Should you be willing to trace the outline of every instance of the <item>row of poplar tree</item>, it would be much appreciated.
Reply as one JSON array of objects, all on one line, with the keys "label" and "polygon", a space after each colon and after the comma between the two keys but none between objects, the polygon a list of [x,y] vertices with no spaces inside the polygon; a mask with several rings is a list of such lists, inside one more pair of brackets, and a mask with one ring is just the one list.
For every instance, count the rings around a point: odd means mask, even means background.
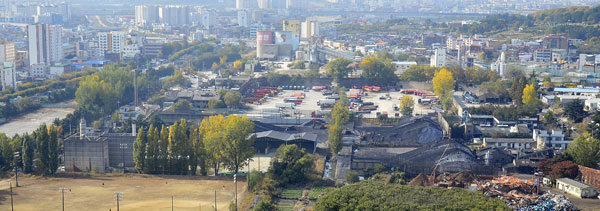
[{"label": "row of poplar tree", "polygon": [[204,118],[199,127],[190,126],[184,118],[168,127],[163,124],[160,128],[151,125],[147,128],[140,128],[136,139],[133,145],[133,151],[135,166],[138,173],[145,173],[154,174],[158,173],[173,174],[195,174],[199,171],[203,175],[207,175],[207,167],[213,168],[216,176],[221,168],[225,168],[237,173],[242,166],[246,165],[255,152],[253,145],[255,137],[250,137],[254,128],[254,123],[245,116],[238,116],[232,115],[225,117],[221,115]]},{"label": "row of poplar tree", "polygon": [[59,165],[59,161],[62,147],[59,146],[63,143],[59,138],[59,136],[62,132],[62,127],[53,125],[49,126],[43,124],[31,134],[25,134],[21,136],[17,135],[11,138],[4,134],[0,134],[0,170],[5,171],[10,171],[14,169],[19,169],[26,173],[36,173],[42,175],[53,175],[57,172]]}]

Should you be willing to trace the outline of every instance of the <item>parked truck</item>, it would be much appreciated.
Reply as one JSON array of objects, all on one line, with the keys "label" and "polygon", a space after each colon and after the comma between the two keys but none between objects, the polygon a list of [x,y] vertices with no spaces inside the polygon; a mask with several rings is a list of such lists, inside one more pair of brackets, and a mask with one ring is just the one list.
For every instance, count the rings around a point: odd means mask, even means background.
[{"label": "parked truck", "polygon": [[276,103],[276,107],[280,109],[295,109],[295,104],[293,103]]},{"label": "parked truck", "polygon": [[330,116],[331,114],[331,110],[316,110],[311,113],[311,117],[314,118],[322,118],[326,116]]},{"label": "parked truck", "polygon": [[336,100],[334,99],[320,99],[322,100],[317,100],[317,105],[322,106],[320,107],[327,106],[333,106],[336,102]]}]

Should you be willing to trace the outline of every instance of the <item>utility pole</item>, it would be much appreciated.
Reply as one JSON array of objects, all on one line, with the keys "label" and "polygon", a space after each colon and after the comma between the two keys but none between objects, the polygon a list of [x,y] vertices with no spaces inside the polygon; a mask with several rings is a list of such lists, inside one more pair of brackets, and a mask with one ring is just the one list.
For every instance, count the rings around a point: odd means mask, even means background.
[{"label": "utility pole", "polygon": [[[13,165],[15,166],[15,170],[16,186],[14,187],[18,187],[19,186],[18,181],[18,173],[19,169],[18,164]],[[14,152],[14,156],[15,160],[19,160],[20,156],[20,152]]]},{"label": "utility pole", "polygon": [[234,174],[233,177],[235,188],[235,210],[237,211],[238,209],[238,198],[237,193],[238,195],[237,188],[237,174]]},{"label": "utility pole", "polygon": [[[215,189],[214,202],[214,210],[217,211],[217,193]],[[12,200],[12,197],[11,198]]]},{"label": "utility pole", "polygon": [[9,182],[10,189],[11,205],[11,211],[14,211],[13,197],[12,186],[12,182]]},{"label": "utility pole", "polygon": [[119,211],[119,203],[122,199],[123,201],[123,193],[121,192],[115,192],[115,198],[117,206],[117,211]]},{"label": "utility pole", "polygon": [[66,210],[65,209],[64,206],[65,208],[64,203],[64,193],[69,189],[65,187],[60,187],[59,190],[61,192],[62,196],[62,211]]},{"label": "utility pole", "polygon": [[174,197],[172,194],[172,211],[174,210]]},{"label": "utility pole", "polygon": [[124,154],[124,149],[127,149],[128,148],[127,144],[120,144],[120,148],[122,149],[122,167],[123,173],[125,173],[125,169]]}]

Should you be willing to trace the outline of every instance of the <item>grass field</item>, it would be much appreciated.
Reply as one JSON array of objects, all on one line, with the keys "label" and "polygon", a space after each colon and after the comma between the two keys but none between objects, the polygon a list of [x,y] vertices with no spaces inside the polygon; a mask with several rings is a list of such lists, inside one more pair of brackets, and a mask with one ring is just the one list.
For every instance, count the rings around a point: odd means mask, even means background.
[{"label": "grass field", "polygon": [[300,199],[302,196],[302,190],[292,189],[286,189],[281,193],[281,197],[287,199]]},{"label": "grass field", "polygon": [[[218,210],[227,210],[231,201],[234,197],[234,185],[232,181],[209,180],[203,180],[193,177],[174,177],[167,179],[156,177],[145,177],[129,175],[123,176],[98,177],[77,179],[67,178],[55,178],[19,177],[20,188],[13,188],[14,210],[61,210],[61,195],[58,187],[66,187],[70,189],[65,195],[65,210],[116,210],[114,192],[123,192],[123,200],[119,203],[122,210],[151,210],[164,211],[171,210],[171,196],[174,197],[174,210],[214,210],[215,189],[217,193],[217,202]],[[9,179],[0,180],[0,210],[10,210]],[[246,188],[246,182],[238,182],[238,197],[242,195]]]}]

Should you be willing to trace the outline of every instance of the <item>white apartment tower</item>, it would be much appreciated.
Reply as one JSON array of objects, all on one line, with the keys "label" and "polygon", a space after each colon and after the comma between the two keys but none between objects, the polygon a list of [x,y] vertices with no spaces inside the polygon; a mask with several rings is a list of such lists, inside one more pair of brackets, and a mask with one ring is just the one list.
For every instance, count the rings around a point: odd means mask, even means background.
[{"label": "white apartment tower", "polygon": [[250,21],[249,12],[248,10],[239,10],[237,13],[237,21],[239,26],[244,27],[248,27],[250,25]]},{"label": "white apartment tower", "polygon": [[108,32],[98,33],[98,44],[99,44],[98,48],[100,52],[99,56],[104,56],[105,52],[112,53],[122,53],[126,45],[126,37],[124,32],[118,32],[114,31],[112,32]]},{"label": "white apartment tower", "polygon": [[2,89],[11,88],[15,88],[16,86],[16,68],[14,62],[3,62],[2,64],[2,68],[0,72],[0,84],[2,85]]},{"label": "white apartment tower", "polygon": [[506,52],[502,51],[500,56],[496,62],[491,65],[491,69],[495,71],[502,77],[508,72],[507,67],[507,65],[505,59],[505,53]]},{"label": "white apartment tower", "polygon": [[45,24],[36,24],[32,25],[28,25],[27,29],[28,37],[29,63],[30,65],[45,64],[50,64],[58,61],[62,59],[62,27],[58,26],[54,26]]},{"label": "white apartment tower", "polygon": [[434,55],[430,58],[430,66],[437,67],[442,67],[446,66],[446,49],[441,49],[437,48],[439,49],[435,49]]},{"label": "white apartment tower", "polygon": [[158,6],[150,5],[139,5],[135,6],[135,23],[138,25],[149,25],[154,23],[158,23],[160,19],[159,12],[159,8]]}]

